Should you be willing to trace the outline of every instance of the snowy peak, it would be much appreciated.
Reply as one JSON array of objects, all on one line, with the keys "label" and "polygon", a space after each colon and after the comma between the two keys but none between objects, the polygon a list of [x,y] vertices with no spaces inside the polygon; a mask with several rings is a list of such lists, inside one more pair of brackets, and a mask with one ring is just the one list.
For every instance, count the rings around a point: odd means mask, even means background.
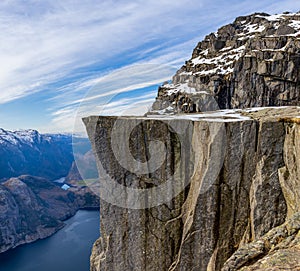
[{"label": "snowy peak", "polygon": [[235,19],[233,23],[221,27],[217,32],[207,35],[203,41],[199,42],[193,51],[192,56],[175,74],[172,81],[161,86],[158,91],[158,95],[150,113],[188,113],[204,111],[213,109],[242,108],[264,106],[299,105],[300,79],[300,12],[298,13],[285,13],[274,15],[263,13],[257,13],[247,16],[242,16]]},{"label": "snowy peak", "polygon": [[254,14],[255,17],[264,19],[271,22],[276,22],[296,20],[299,21],[300,19],[300,12],[295,13],[285,12],[286,13],[272,15],[264,13],[258,13]]},{"label": "snowy peak", "polygon": [[37,142],[40,143],[42,139],[41,135],[38,131],[30,129],[28,130],[10,131],[0,128],[0,144],[7,144],[16,145],[21,143],[25,143],[30,144]]},{"label": "snowy peak", "polygon": [[[204,41],[200,42],[194,50],[192,57],[188,62],[186,66],[186,70],[179,74],[187,75],[196,74],[203,76],[211,74],[220,74],[225,75],[233,72],[234,65],[249,49],[253,49],[251,46],[251,41],[260,39],[260,38],[273,40],[271,39],[282,37],[290,37],[292,41],[296,38],[300,37],[300,13],[290,13],[275,15],[270,15],[263,13],[256,13],[249,16],[243,16],[239,17],[231,24],[221,27],[216,33],[212,33],[205,37]],[[280,48],[272,48],[263,43],[261,43],[257,50],[262,49],[286,49],[282,47]]]},{"label": "snowy peak", "polygon": [[[0,180],[23,175],[39,176],[51,180],[55,180],[68,175],[74,159],[72,144],[72,134],[41,134],[37,131],[32,129],[15,131],[10,131],[0,128]],[[87,138],[77,137],[76,142],[77,148],[84,152],[90,150],[90,144]]]},{"label": "snowy peak", "polygon": [[249,36],[252,34],[260,34],[264,36],[299,36],[300,24],[300,13],[286,13],[274,15],[271,15],[263,13],[258,13],[248,16],[238,17],[233,24],[239,27],[241,31],[238,34],[245,37]]},{"label": "snowy peak", "polygon": [[72,135],[40,134],[38,131],[29,129],[30,130],[9,131],[0,128],[0,155],[2,159],[0,161],[0,179],[20,176],[25,174],[35,176],[40,176],[49,179],[54,180],[67,175],[71,166],[73,161],[72,144]]},{"label": "snowy peak", "polygon": [[73,136],[70,134],[41,134],[36,130],[31,129],[21,130],[11,131],[0,128],[0,144],[8,144],[12,145],[25,144],[31,145],[34,144],[38,144],[42,142],[42,141],[49,142],[53,141],[54,140],[68,140]]},{"label": "snowy peak", "polygon": [[37,142],[41,142],[42,137],[39,133],[38,131],[29,129],[31,130],[14,131],[15,134],[21,141],[26,142],[30,142],[32,143]]}]

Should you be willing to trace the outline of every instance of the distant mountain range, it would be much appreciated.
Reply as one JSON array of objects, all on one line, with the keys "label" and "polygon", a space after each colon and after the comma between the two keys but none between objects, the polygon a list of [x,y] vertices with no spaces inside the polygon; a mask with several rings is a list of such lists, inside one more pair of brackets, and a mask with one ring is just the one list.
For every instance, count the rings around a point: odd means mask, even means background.
[{"label": "distant mountain range", "polygon": [[[68,185],[64,184],[67,188],[62,187],[64,183],[52,182],[68,175],[71,177],[73,171],[77,172],[73,152],[72,144],[76,146],[76,155],[84,157],[91,156],[90,144],[87,138],[76,137],[74,143],[71,134],[40,134],[37,130],[9,131],[0,128],[0,242],[0,253],[19,245],[32,242],[36,240],[48,237],[64,226],[62,221],[74,215],[78,209],[97,209],[99,205],[99,198],[85,185],[78,185],[75,181]],[[76,176],[76,180],[80,180],[79,172]],[[71,181],[72,177],[67,180]]]},{"label": "distant mountain range", "polygon": [[[0,128],[0,179],[6,179],[12,177],[17,177],[24,174],[29,175],[42,177],[51,180],[55,180],[68,175],[74,160],[72,145],[72,134],[40,134],[37,130],[8,131]],[[80,145],[80,150],[84,154],[90,149],[90,145],[88,139],[84,138],[77,138],[75,143]]]}]

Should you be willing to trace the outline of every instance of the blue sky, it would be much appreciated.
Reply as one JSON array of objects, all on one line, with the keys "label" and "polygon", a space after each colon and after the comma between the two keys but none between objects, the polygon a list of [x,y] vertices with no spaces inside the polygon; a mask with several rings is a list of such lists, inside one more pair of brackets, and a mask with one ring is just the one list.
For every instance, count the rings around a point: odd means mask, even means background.
[{"label": "blue sky", "polygon": [[202,38],[222,25],[232,22],[237,16],[250,14],[259,11],[270,13],[281,13],[285,11],[296,12],[300,10],[300,1],[291,0],[271,1],[245,1],[169,0],[130,1],[120,0],[87,1],[73,0],[46,0],[40,1],[2,0],[0,7],[0,127],[11,130],[31,128],[46,132],[73,132],[75,117],[91,114],[141,114],[149,107],[155,97],[157,85],[171,78],[174,73],[191,55],[193,49]]}]

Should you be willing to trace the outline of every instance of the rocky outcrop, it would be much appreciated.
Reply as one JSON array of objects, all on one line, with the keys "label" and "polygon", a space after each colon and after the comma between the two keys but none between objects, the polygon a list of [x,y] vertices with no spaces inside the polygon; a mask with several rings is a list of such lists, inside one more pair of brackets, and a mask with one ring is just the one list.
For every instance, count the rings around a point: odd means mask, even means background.
[{"label": "rocky outcrop", "polygon": [[100,203],[98,193],[97,195],[96,190],[98,188],[94,188],[86,185],[83,186],[73,185],[67,190],[74,193],[76,197],[76,202],[79,209],[90,210],[99,210]]},{"label": "rocky outcrop", "polygon": [[[76,162],[74,161],[68,174],[65,179],[66,182],[70,182],[79,181],[83,180],[83,176],[86,179],[96,179],[98,178],[98,174],[97,170],[94,156],[92,151],[91,148],[86,153],[80,154],[77,147],[75,155],[76,155]],[[78,168],[78,164],[80,169],[81,172],[79,172]]]},{"label": "rocky outcrop", "polygon": [[151,113],[160,114],[201,112],[229,108],[244,108],[264,106],[298,105],[300,100],[299,93],[299,85],[300,45],[299,41],[300,31],[300,13],[287,13],[279,15],[270,15],[262,13],[256,13],[252,15],[239,17],[231,24],[221,27],[216,33],[212,33],[196,46],[190,59],[177,71],[171,83],[167,82],[159,88],[158,95],[152,107]]},{"label": "rocky outcrop", "polygon": [[0,184],[0,253],[19,245],[31,242],[48,237],[60,229],[64,226],[63,220],[69,218],[74,215],[79,208],[91,208],[100,203],[91,192],[83,191],[79,192],[65,191],[53,183],[45,179],[31,176],[23,176],[16,178],[12,178]]},{"label": "rocky outcrop", "polygon": [[[276,15],[256,13],[237,18],[234,22],[205,37],[195,48],[191,58],[177,72],[171,82],[165,82],[158,90],[158,95],[150,111],[143,117],[89,117],[84,119],[96,158],[100,175],[101,217],[101,237],[95,243],[91,257],[91,271],[115,270],[178,271],[205,270],[209,271],[258,270],[300,270],[299,234],[300,199],[299,172],[299,108],[294,106],[299,105],[300,13],[287,13]],[[269,106],[288,106],[279,108]]]},{"label": "rocky outcrop", "polygon": [[296,107],[220,111],[212,113],[170,116],[126,117],[89,117],[84,119],[96,158],[101,179],[101,238],[95,243],[91,259],[91,271],[115,270],[171,271],[210,270],[277,270],[277,267],[289,267],[293,270],[299,270],[299,168],[299,142],[300,109]]},{"label": "rocky outcrop", "polygon": [[223,267],[222,271],[237,270],[249,271],[260,270],[300,270],[300,167],[299,153],[300,151],[300,123],[299,118],[284,118],[281,120],[285,122],[285,137],[283,154],[285,166],[278,170],[279,181],[284,195],[287,206],[287,218],[285,223],[271,230],[265,235],[239,250],[233,254]]},{"label": "rocky outcrop", "polygon": [[227,261],[221,271],[231,271],[236,270],[247,271],[282,270],[300,270],[300,213],[298,212],[283,224],[273,229],[265,235],[249,244],[244,246],[234,253]]}]

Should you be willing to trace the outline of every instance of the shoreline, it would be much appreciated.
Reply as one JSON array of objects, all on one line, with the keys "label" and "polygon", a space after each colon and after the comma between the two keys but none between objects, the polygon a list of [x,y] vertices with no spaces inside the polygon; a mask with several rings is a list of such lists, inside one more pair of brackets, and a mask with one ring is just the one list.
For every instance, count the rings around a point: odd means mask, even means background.
[{"label": "shoreline", "polygon": [[[56,228],[43,228],[46,229],[52,230],[50,233],[43,236],[40,236],[29,241],[23,240],[21,241],[16,245],[7,249],[2,251],[0,249],[0,255],[4,254],[22,246],[23,246],[34,243],[38,241],[46,239],[53,236],[54,235],[61,230],[67,225],[65,222],[70,219],[74,217],[78,212],[79,211],[99,211],[100,213],[100,207],[95,207],[92,206],[88,207],[84,207],[78,208],[74,214],[70,216],[66,217],[66,219],[62,220],[60,225]],[[32,235],[34,236],[36,234],[41,234],[37,232],[36,233]]]}]

